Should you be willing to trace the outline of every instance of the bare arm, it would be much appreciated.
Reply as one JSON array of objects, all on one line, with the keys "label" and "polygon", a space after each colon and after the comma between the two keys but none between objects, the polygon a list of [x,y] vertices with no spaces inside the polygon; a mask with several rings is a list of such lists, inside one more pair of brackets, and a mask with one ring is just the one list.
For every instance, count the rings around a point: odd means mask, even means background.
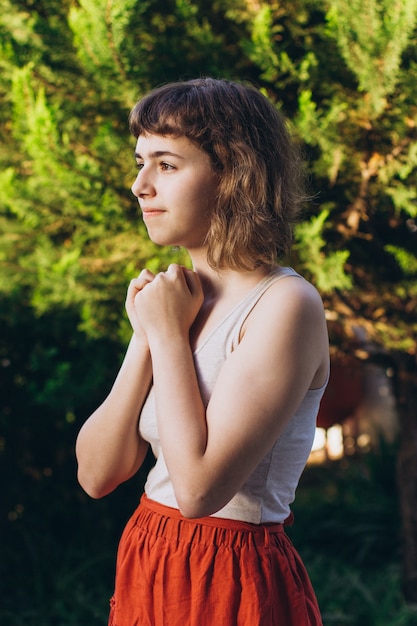
[{"label": "bare arm", "polygon": [[[163,278],[163,289],[155,282],[146,293],[139,294],[137,304],[142,311],[154,368],[154,385],[158,425],[162,448],[179,506],[185,516],[198,517],[215,513],[231,499],[270,448],[298,407],[309,387],[320,387],[326,377],[328,365],[327,336],[322,305],[318,293],[307,283],[297,278],[286,278],[270,288],[252,312],[240,344],[222,367],[206,412],[200,394],[188,334],[193,311],[199,300],[197,283],[188,278],[189,293],[182,298],[180,273],[173,271]],[[150,319],[149,312],[156,309],[162,312],[158,320]],[[155,307],[148,306],[152,299]]]},{"label": "bare arm", "polygon": [[152,378],[152,365],[147,341],[132,307],[135,295],[149,282],[154,278],[152,273],[144,271],[141,276],[130,283],[126,304],[130,320],[135,331],[132,337],[119,373],[107,398],[88,419],[80,430],[76,444],[76,453],[78,464],[78,480],[86,492],[94,498],[99,498],[111,492],[120,484],[136,473],[146,456],[148,445],[140,436],[138,430],[138,421],[140,412],[149,390]]}]

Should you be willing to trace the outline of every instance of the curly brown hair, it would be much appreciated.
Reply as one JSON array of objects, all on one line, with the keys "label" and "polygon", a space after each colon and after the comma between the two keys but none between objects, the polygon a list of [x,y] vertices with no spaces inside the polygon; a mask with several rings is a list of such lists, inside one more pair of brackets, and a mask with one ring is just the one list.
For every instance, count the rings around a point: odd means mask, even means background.
[{"label": "curly brown hair", "polygon": [[209,154],[214,168],[219,174],[218,199],[212,211],[210,226],[206,239],[209,263],[216,269],[226,268],[248,270],[261,266],[271,266],[290,252],[292,241],[293,227],[299,216],[301,203],[304,199],[303,171],[300,153],[289,132],[285,118],[261,92],[251,85],[221,79],[202,78],[181,82],[169,83],[152,91],[136,104],[129,117],[130,130],[135,137],[148,133],[170,136],[185,136]]}]

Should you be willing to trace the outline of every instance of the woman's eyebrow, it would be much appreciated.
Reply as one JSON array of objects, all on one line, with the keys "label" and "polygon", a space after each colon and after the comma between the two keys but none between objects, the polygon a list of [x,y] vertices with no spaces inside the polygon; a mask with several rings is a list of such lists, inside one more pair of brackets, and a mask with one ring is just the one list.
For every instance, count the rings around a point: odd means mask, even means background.
[{"label": "woman's eyebrow", "polygon": [[[156,151],[152,152],[147,156],[150,158],[159,158],[165,156],[169,156],[184,159],[184,157],[176,153],[174,153],[170,151],[164,150],[159,150],[161,151]],[[135,159],[142,159],[142,157],[139,153],[135,152],[134,155],[135,155]]]}]

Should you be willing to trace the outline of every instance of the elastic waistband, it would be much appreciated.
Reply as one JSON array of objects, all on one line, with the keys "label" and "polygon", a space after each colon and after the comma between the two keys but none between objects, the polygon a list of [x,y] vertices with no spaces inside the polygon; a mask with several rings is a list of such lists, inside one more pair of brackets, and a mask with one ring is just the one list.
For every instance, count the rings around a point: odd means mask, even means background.
[{"label": "elastic waistband", "polygon": [[[152,514],[158,518],[151,522],[152,531],[159,535],[186,540],[197,535],[203,536],[211,542],[217,543],[238,544],[249,542],[267,546],[274,535],[279,535],[284,532],[284,523],[259,525],[237,520],[209,516],[201,518],[185,518],[178,509],[164,505],[150,499],[143,493],[138,510],[139,515],[136,519],[136,523],[142,524],[140,520],[144,520],[143,515]],[[150,519],[146,516],[146,525],[149,530]]]}]

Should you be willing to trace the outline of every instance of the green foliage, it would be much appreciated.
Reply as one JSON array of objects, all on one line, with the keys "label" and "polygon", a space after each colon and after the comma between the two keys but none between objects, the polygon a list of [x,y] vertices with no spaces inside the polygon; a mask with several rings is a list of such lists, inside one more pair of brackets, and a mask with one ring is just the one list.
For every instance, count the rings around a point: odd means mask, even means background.
[{"label": "green foliage", "polygon": [[[417,194],[415,186],[417,166],[417,142],[407,142],[403,140],[401,148],[395,158],[386,158],[381,164],[379,171],[379,179],[385,186],[386,193],[391,199],[397,212],[405,211],[412,218],[417,218]],[[414,121],[405,119],[406,123],[414,125]]]},{"label": "green foliage", "polygon": [[253,16],[251,39],[244,43],[244,48],[253,62],[263,69],[262,78],[268,82],[276,78],[279,73],[281,66],[288,64],[288,57],[285,55],[282,57],[278,54],[274,42],[276,35],[278,29],[274,29],[272,11],[270,6],[264,4]]},{"label": "green foliage", "polygon": [[312,165],[313,172],[318,176],[327,178],[332,185],[338,176],[341,165],[346,160],[349,147],[341,142],[341,133],[347,118],[347,111],[348,105],[346,101],[338,101],[338,94],[333,98],[329,106],[319,112],[313,98],[312,90],[304,89],[299,93],[298,112],[296,118],[296,123],[298,131],[303,138],[309,145],[320,149],[319,155]]},{"label": "green foliage", "polygon": [[[138,4],[137,0],[122,0],[108,3],[91,0],[81,0],[77,5],[70,8],[68,22],[74,36],[74,44],[82,66],[94,82],[98,81],[107,98],[119,99],[127,105],[132,107],[137,96],[134,90],[134,86],[127,81],[131,59],[124,54],[124,44],[128,31],[131,26]],[[140,50],[135,51],[139,59],[144,56],[144,52]],[[142,14],[149,3],[140,3]]]},{"label": "green foliage", "polygon": [[345,62],[358,80],[360,89],[368,94],[371,106],[375,114],[380,114],[386,105],[386,97],[392,93],[397,83],[402,54],[408,45],[415,26],[417,13],[417,2],[413,0],[403,0],[399,1],[383,0],[376,2],[372,0],[329,0],[329,10],[327,14],[330,36],[336,37]]},{"label": "green foliage", "polygon": [[313,217],[309,222],[304,222],[298,225],[296,229],[296,243],[295,248],[298,252],[301,265],[305,273],[312,277],[318,288],[324,293],[332,292],[335,289],[343,290],[352,288],[352,280],[350,276],[345,273],[345,266],[349,255],[349,251],[338,250],[332,253],[326,253],[325,248],[326,242],[322,234],[331,211],[323,209],[317,217]]},{"label": "green foliage", "polygon": [[397,261],[403,272],[411,278],[417,274],[417,260],[415,255],[409,253],[405,250],[397,246],[389,245],[385,249],[394,256]]}]

